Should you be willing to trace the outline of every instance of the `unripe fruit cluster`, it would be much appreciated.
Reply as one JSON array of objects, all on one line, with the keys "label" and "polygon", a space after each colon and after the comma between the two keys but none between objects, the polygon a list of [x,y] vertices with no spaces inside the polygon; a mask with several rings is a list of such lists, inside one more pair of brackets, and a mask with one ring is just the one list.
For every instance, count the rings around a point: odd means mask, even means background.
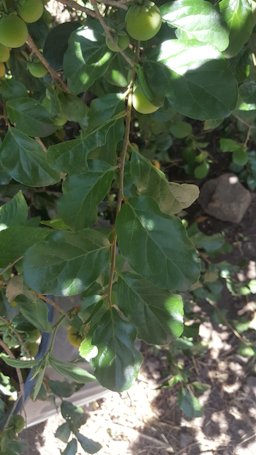
[{"label": "unripe fruit cluster", "polygon": [[41,0],[20,0],[18,4],[17,10],[17,14],[13,13],[2,17],[0,21],[0,43],[8,48],[17,48],[23,45],[26,41],[28,37],[28,31],[26,23],[31,23],[35,22],[42,16],[44,9],[43,4]]}]

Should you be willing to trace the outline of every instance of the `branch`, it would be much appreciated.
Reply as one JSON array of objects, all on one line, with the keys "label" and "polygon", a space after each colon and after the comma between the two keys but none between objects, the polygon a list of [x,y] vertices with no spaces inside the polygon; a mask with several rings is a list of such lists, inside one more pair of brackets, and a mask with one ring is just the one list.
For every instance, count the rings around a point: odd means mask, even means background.
[{"label": "branch", "polygon": [[57,0],[58,2],[63,4],[64,5],[76,10],[77,11],[84,12],[85,14],[94,18],[96,18],[96,15],[94,11],[86,7],[79,4],[74,0]]},{"label": "branch", "polygon": [[[97,0],[91,0],[91,2],[94,8],[96,16],[102,27],[107,37],[111,43],[116,44],[113,39],[112,35],[110,31],[111,30],[107,25],[105,22],[103,17],[100,12],[97,4]],[[133,61],[122,51],[120,50],[119,52],[126,61],[132,68],[134,65]]]},{"label": "branch", "polygon": [[60,313],[64,315],[65,314],[67,314],[62,309],[56,302],[41,294],[34,291],[32,291],[36,296],[38,298],[41,300],[42,300],[47,303]]},{"label": "branch", "polygon": [[69,90],[67,86],[63,81],[57,72],[53,69],[45,58],[40,51],[31,37],[30,35],[27,40],[27,43],[31,50],[36,56],[41,63],[42,63],[49,73],[52,79],[56,81],[56,82],[59,86],[64,92],[69,93]]},{"label": "branch", "polygon": [[97,0],[97,3],[112,6],[125,10],[129,9],[128,8],[128,6],[124,3],[126,3],[125,1],[105,0]]},{"label": "branch", "polygon": [[[21,372],[19,368],[15,368],[16,370],[19,383],[20,389],[20,393],[23,400],[24,392],[24,384]],[[16,360],[15,356],[13,354],[6,344],[0,338],[0,345],[7,355],[11,358]]]}]

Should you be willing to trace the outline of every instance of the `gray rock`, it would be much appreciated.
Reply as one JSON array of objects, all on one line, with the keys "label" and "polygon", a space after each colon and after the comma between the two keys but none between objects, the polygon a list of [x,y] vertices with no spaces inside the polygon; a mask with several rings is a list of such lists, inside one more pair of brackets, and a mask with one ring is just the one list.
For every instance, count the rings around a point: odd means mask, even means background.
[{"label": "gray rock", "polygon": [[240,223],[246,212],[251,202],[252,197],[250,193],[239,181],[237,176],[230,173],[226,173],[215,179],[212,179],[208,181],[202,186],[199,199],[199,202],[205,212],[210,215],[220,220],[236,223]]}]

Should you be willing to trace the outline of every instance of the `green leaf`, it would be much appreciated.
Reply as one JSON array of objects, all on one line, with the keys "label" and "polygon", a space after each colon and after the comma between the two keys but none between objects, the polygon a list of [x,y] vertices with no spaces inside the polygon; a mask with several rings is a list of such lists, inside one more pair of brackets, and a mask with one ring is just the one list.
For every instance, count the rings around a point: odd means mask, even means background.
[{"label": "green leaf", "polygon": [[67,445],[65,449],[62,453],[62,455],[76,455],[77,453],[77,441],[74,437]]},{"label": "green leaf", "polygon": [[14,368],[25,368],[27,369],[32,368],[38,365],[38,360],[24,360],[14,359],[7,356],[6,354],[2,353],[1,352],[0,356],[3,361],[8,365]]},{"label": "green leaf", "polygon": [[184,290],[190,287],[193,282],[197,280],[199,273],[199,262],[194,247],[187,237],[185,229],[179,219],[161,213],[153,199],[143,196],[138,199],[134,198],[124,204],[117,218],[116,226],[118,242],[121,253],[126,256],[134,270],[142,276],[150,280],[157,286],[171,290]]},{"label": "green leaf", "polygon": [[60,175],[50,167],[47,161],[46,155],[42,150],[41,146],[34,140],[30,138],[16,128],[10,128],[3,141],[0,148],[0,161],[5,171],[15,180],[25,185],[35,187],[52,185],[60,180]]},{"label": "green leaf", "polygon": [[170,124],[170,131],[172,135],[176,138],[181,139],[191,135],[193,131],[190,123],[183,121],[179,121],[175,123],[174,122],[171,126]]},{"label": "green leaf", "polygon": [[179,397],[178,399],[180,408],[188,419],[192,419],[197,417],[201,417],[202,413],[202,409],[199,401],[191,391],[187,389],[183,388],[182,388],[180,392]]},{"label": "green leaf", "polygon": [[229,138],[220,138],[220,148],[222,152],[233,152],[240,151],[242,148],[244,151],[244,147],[243,144],[241,144],[234,140]]},{"label": "green leaf", "polygon": [[63,400],[61,406],[61,413],[63,417],[66,421],[72,425],[72,428],[77,429],[85,423],[87,419],[87,417],[84,412],[83,408],[75,405],[70,402]]},{"label": "green leaf", "polygon": [[20,191],[8,202],[0,207],[0,231],[10,226],[16,225],[20,225],[25,224],[28,216],[28,207],[25,199],[22,192]]},{"label": "green leaf", "polygon": [[86,384],[95,380],[95,377],[86,370],[85,369],[80,367],[78,364],[70,362],[63,362],[51,356],[49,360],[49,364],[59,373],[64,376],[72,380],[81,384]]},{"label": "green leaf", "polygon": [[78,22],[71,21],[73,22],[67,22],[60,24],[56,25],[51,29],[48,34],[44,45],[43,52],[44,56],[49,63],[54,69],[58,70],[62,69],[64,55],[67,49],[68,45],[68,40],[72,32],[78,28],[81,24]]},{"label": "green leaf", "polygon": [[169,342],[172,337],[179,337],[183,331],[183,305],[182,298],[178,295],[172,295],[168,292],[157,289],[149,282],[145,280],[141,280],[139,276],[128,274],[119,275],[117,286],[117,295],[118,305],[131,321],[138,328],[138,336],[149,343],[156,344],[165,344]]},{"label": "green leaf", "polygon": [[35,296],[31,295],[29,300],[26,296],[20,295],[15,298],[15,301],[17,301],[18,307],[21,313],[24,317],[27,320],[34,326],[38,328],[42,332],[52,332],[52,327],[48,320],[48,308],[45,302],[42,301]]},{"label": "green leaf", "polygon": [[97,215],[98,204],[102,201],[109,190],[114,176],[113,169],[108,166],[104,166],[105,169],[97,171],[88,171],[84,174],[74,175],[68,178],[63,185],[63,195],[58,202],[58,215],[70,226],[76,230],[91,226],[96,221]]},{"label": "green leaf", "polygon": [[60,397],[64,397],[66,398],[71,396],[77,389],[77,384],[68,382],[66,381],[58,381],[48,380],[48,383],[50,388],[53,393],[54,394]]},{"label": "green leaf", "polygon": [[44,294],[48,294],[68,296],[80,294],[84,290],[88,288],[104,271],[108,263],[110,245],[106,237],[96,231],[87,229],[78,233],[62,232],[55,231],[48,239],[35,245],[27,251],[24,260],[24,280],[32,289]]},{"label": "green leaf", "polygon": [[183,35],[190,40],[196,39],[200,42],[210,44],[216,47],[219,51],[223,51],[227,48],[229,41],[228,31],[222,21],[219,13],[211,3],[203,0],[177,0],[175,1],[161,6],[161,11],[163,19],[170,25],[177,28],[179,31],[179,36]]},{"label": "green leaf", "polygon": [[141,355],[136,349],[134,345],[136,336],[136,331],[134,326],[120,318],[119,314],[115,310],[111,310],[104,315],[97,325],[92,338],[92,343],[98,347],[98,354],[92,361],[95,371],[95,375],[98,381],[104,386],[111,390],[120,392],[129,388],[133,383],[138,373],[142,359]]},{"label": "green leaf", "polygon": [[80,137],[80,138],[75,139],[58,143],[49,147],[47,156],[49,164],[55,169],[60,172],[65,172],[73,174],[83,172],[88,169],[87,158],[88,153],[96,147],[95,138],[91,137],[87,138]]},{"label": "green leaf", "polygon": [[68,48],[64,56],[64,73],[68,82],[68,86],[73,93],[78,94],[87,90],[93,85],[95,81],[101,77],[106,72],[113,57],[113,54],[108,49],[104,41],[95,38],[92,34],[89,29],[85,27],[81,27],[72,33],[69,42]]},{"label": "green leaf", "polygon": [[19,258],[23,256],[27,249],[37,242],[41,241],[48,235],[50,231],[46,228],[37,228],[26,226],[12,226],[0,232],[0,249],[1,253],[0,258],[0,267],[5,267]]},{"label": "green leaf", "polygon": [[[222,60],[209,62],[204,65],[197,70],[186,73],[183,78],[177,78],[173,83],[171,92],[168,95],[170,101],[177,110],[187,116],[201,120],[212,119],[216,118],[227,117],[236,107],[238,93],[237,88],[237,82],[227,63]],[[180,95],[181,97],[180,101],[177,100]],[[187,96],[186,103],[184,102]]]},{"label": "green leaf", "polygon": [[90,439],[89,439],[82,434],[78,432],[76,435],[78,441],[85,452],[90,454],[94,454],[96,453],[102,448],[101,444]]},{"label": "green leaf", "polygon": [[253,8],[252,4],[247,0],[237,0],[233,1],[227,0],[222,0],[219,4],[220,11],[227,25],[230,32],[229,37],[229,45],[225,52],[228,57],[232,57],[238,54],[238,53],[249,39],[254,27],[255,23]]},{"label": "green leaf", "polygon": [[23,97],[27,96],[27,90],[26,88],[21,82],[14,79],[1,79],[0,86],[0,93],[5,100],[11,99],[14,98]]},{"label": "green leaf", "polygon": [[50,135],[56,131],[57,127],[53,124],[52,117],[49,113],[37,100],[27,97],[22,97],[9,100],[6,104],[7,114],[11,122],[16,125],[17,128],[24,133],[30,136],[39,137],[45,137]]},{"label": "green leaf", "polygon": [[124,101],[123,97],[118,94],[114,93],[110,93],[92,101],[89,112],[88,123],[88,132],[94,131],[99,128],[103,127],[110,124],[110,122],[125,115],[125,108]]},{"label": "green leaf", "polygon": [[131,183],[135,185],[139,194],[152,197],[157,203],[161,211],[168,215],[178,213],[185,208],[189,207],[199,196],[199,190],[197,186],[192,184],[185,184],[169,183],[164,173],[151,164],[151,162],[137,152],[133,151],[130,164],[130,171]]},{"label": "green leaf", "polygon": [[64,423],[58,427],[55,433],[55,437],[61,440],[62,442],[67,443],[69,439],[71,432],[69,424],[66,422]]}]

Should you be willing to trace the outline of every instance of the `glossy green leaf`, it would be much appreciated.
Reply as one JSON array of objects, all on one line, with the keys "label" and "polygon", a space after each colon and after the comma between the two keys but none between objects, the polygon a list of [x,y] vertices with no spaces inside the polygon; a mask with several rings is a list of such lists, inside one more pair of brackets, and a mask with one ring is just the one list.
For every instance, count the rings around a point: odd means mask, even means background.
[{"label": "glossy green leaf", "polygon": [[76,363],[67,362],[63,362],[51,356],[49,360],[49,364],[59,373],[64,376],[76,382],[83,384],[94,381],[95,377],[91,374],[84,368],[83,368]]},{"label": "glossy green leaf", "polygon": [[48,235],[50,231],[45,228],[38,228],[26,226],[12,226],[0,232],[0,267],[5,267],[14,261],[23,256],[27,249],[36,243],[44,239]]},{"label": "glossy green leaf", "polygon": [[69,40],[68,48],[64,56],[64,73],[67,79],[69,88],[73,93],[78,94],[85,91],[93,85],[96,80],[103,76],[107,70],[113,56],[113,55],[108,49],[104,41],[97,40],[86,27],[82,27],[72,33],[72,34]]},{"label": "glossy green leaf", "polygon": [[103,447],[99,443],[92,440],[88,438],[82,434],[78,432],[76,435],[78,441],[85,452],[90,454],[94,454],[98,452]]},{"label": "glossy green leaf", "polygon": [[111,390],[120,392],[129,388],[133,383],[137,376],[142,360],[141,354],[137,350],[134,345],[136,336],[135,326],[123,320],[115,310],[106,313],[98,323],[92,337],[92,343],[98,347],[98,354],[92,361],[95,371],[95,375],[98,381],[104,386]]},{"label": "glossy green leaf", "polygon": [[48,320],[48,308],[45,302],[32,295],[28,298],[22,295],[18,295],[15,299],[18,305],[19,310],[26,320],[28,321],[42,332],[51,332],[52,327]]},{"label": "glossy green leaf", "polygon": [[71,396],[78,389],[76,388],[81,386],[73,382],[71,383],[67,381],[54,381],[49,379],[48,382],[50,389],[54,394],[60,397],[64,397],[66,398]]},{"label": "glossy green leaf", "polygon": [[50,135],[56,131],[57,127],[53,123],[52,117],[49,113],[37,100],[27,97],[22,97],[9,100],[6,104],[7,114],[11,122],[16,125],[17,128],[24,133],[30,136],[39,137],[45,137]]},{"label": "glossy green leaf", "polygon": [[249,39],[254,27],[255,23],[253,8],[252,3],[247,0],[222,0],[219,4],[220,11],[228,27],[230,33],[229,36],[229,45],[225,52],[228,57],[232,57],[236,55],[241,50],[244,45]]},{"label": "glossy green leaf", "polygon": [[47,161],[46,155],[39,144],[35,141],[16,128],[10,128],[3,141],[0,148],[0,161],[5,171],[15,180],[25,185],[33,187],[46,186],[51,185],[59,181],[60,177],[59,174],[50,167]]},{"label": "glossy green leaf", "polygon": [[23,97],[27,96],[27,90],[26,88],[21,82],[14,79],[2,79],[0,82],[0,93],[5,100],[8,100],[14,98]]},{"label": "glossy green leaf", "polygon": [[123,206],[117,218],[116,226],[118,242],[121,253],[128,259],[131,265],[137,273],[155,283],[155,285],[164,289],[175,290],[184,290],[190,287],[193,282],[197,280],[199,273],[199,262],[194,247],[188,238],[184,227],[179,219],[163,214],[157,206],[154,200],[149,197],[144,196],[128,200]]},{"label": "glossy green leaf", "polygon": [[197,186],[192,184],[185,184],[169,183],[164,173],[156,168],[147,159],[137,152],[133,150],[130,166],[131,183],[135,185],[139,194],[152,197],[157,203],[161,211],[169,215],[178,213],[183,209],[188,207],[199,197],[199,190]]},{"label": "glossy green leaf", "polygon": [[[214,119],[223,118],[229,115],[235,109],[238,95],[237,82],[233,74],[226,61],[222,60],[213,60],[207,62],[203,65],[190,70],[182,74],[178,74],[174,72],[170,72],[171,81],[168,91],[167,96],[174,109],[186,116],[200,120]],[[171,69],[172,63],[171,58],[167,64]]]},{"label": "glossy green leaf", "polygon": [[6,354],[2,353],[1,353],[0,357],[6,364],[14,368],[25,368],[27,369],[35,367],[37,364],[38,366],[38,361],[36,360],[28,360],[16,359],[8,357]]},{"label": "glossy green leaf", "polygon": [[25,224],[28,216],[28,207],[25,199],[22,192],[20,191],[8,202],[0,207],[0,231],[10,226],[16,225],[20,225]]},{"label": "glossy green leaf", "polygon": [[110,245],[106,237],[94,230],[87,229],[78,233],[62,232],[55,232],[50,235],[48,239],[35,245],[27,251],[24,260],[24,280],[32,289],[44,294],[48,294],[68,296],[79,294],[93,283],[105,269],[108,263]]},{"label": "glossy green leaf", "polygon": [[167,292],[154,287],[151,283],[145,280],[141,280],[139,276],[128,274],[119,275],[117,286],[117,297],[118,305],[124,313],[138,329],[138,336],[149,343],[158,344],[165,344],[169,342],[172,337],[178,337],[182,334],[183,328],[183,305],[182,298],[178,295],[173,295]]},{"label": "glossy green leaf", "polygon": [[179,31],[179,36],[184,36],[190,40],[196,39],[199,42],[211,44],[216,47],[220,51],[224,51],[227,47],[229,43],[229,38],[228,31],[221,19],[220,15],[216,8],[209,2],[204,0],[177,0],[170,3],[167,3],[160,7],[163,19],[170,25],[178,29]]},{"label": "glossy green leaf", "polygon": [[110,124],[110,122],[125,115],[125,107],[123,98],[118,94],[114,93],[110,93],[92,101],[89,112],[88,119],[88,132],[94,131],[105,126]]},{"label": "glossy green leaf", "polygon": [[104,166],[105,170],[93,171],[87,171],[86,173],[77,175],[70,176],[65,182],[63,186],[63,196],[59,199],[58,206],[58,214],[64,221],[66,223],[74,229],[79,230],[92,225],[96,221],[98,204],[102,201],[109,190],[110,189],[114,174],[113,169],[106,166]]}]

